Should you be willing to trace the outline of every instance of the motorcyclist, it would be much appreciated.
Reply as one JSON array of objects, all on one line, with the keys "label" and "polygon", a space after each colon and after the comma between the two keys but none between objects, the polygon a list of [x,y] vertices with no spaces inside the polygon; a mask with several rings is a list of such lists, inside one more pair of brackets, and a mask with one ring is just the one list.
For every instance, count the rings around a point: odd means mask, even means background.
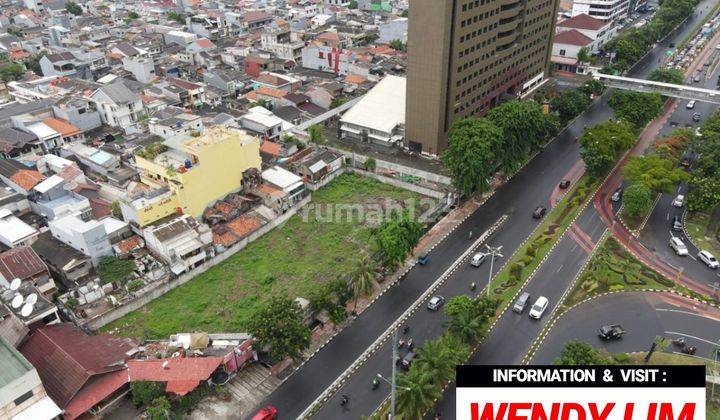
[{"label": "motorcyclist", "polygon": [[468,239],[471,239],[473,236],[473,232],[471,229],[468,234]]},{"label": "motorcyclist", "polygon": [[373,378],[372,385],[372,390],[377,389],[380,384],[380,382],[378,378],[376,377],[377,378]]},{"label": "motorcyclist", "polygon": [[341,397],[341,399],[340,403],[342,406],[346,405],[349,401],[349,397],[347,395],[343,394]]},{"label": "motorcyclist", "polygon": [[410,328],[409,325],[406,324],[404,325],[402,330],[403,334],[407,334],[408,333]]},{"label": "motorcyclist", "polygon": [[470,285],[470,288],[473,292],[476,288],[476,283],[474,282],[473,281]]}]

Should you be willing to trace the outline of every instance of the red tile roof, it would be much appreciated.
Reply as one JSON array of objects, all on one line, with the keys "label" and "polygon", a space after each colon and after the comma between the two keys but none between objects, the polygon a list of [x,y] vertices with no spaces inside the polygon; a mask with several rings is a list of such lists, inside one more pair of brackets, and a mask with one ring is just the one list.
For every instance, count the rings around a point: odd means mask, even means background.
[{"label": "red tile roof", "polygon": [[203,38],[196,41],[196,45],[204,49],[211,49],[215,48],[215,44],[212,43],[209,39]]},{"label": "red tile roof", "polygon": [[281,90],[270,88],[264,86],[260,86],[256,91],[258,95],[271,96],[269,97],[279,98],[283,98],[288,92]]},{"label": "red tile roof", "polygon": [[223,359],[219,357],[203,357],[189,358],[178,357],[167,359],[135,360],[128,361],[129,381],[143,381],[166,382],[166,392],[171,392],[178,395],[185,395],[197,387],[201,381],[207,380],[217,367],[222,363]]},{"label": "red tile roof", "polygon": [[573,29],[572,30],[564,31],[556,34],[554,39],[554,43],[570,45],[581,46],[586,46],[592,42],[592,39],[586,36],[577,30]]},{"label": "red tile roof", "polygon": [[194,90],[199,88],[202,87],[201,85],[181,79],[172,77],[167,79],[168,81],[169,82],[181,88],[189,90]]},{"label": "red tile roof", "polygon": [[258,229],[262,226],[262,222],[256,218],[246,215],[242,215],[227,224],[228,228],[236,235],[241,238],[246,236]]},{"label": "red tile roof", "polygon": [[128,383],[128,373],[126,368],[102,375],[98,375],[90,379],[86,385],[79,391],[65,409],[63,417],[66,420],[72,420],[80,416]]},{"label": "red tile roof", "polygon": [[18,185],[23,189],[27,191],[31,190],[33,187],[45,179],[45,177],[35,170],[25,169],[20,169],[14,174],[10,177],[11,181]]},{"label": "red tile roof", "polygon": [[345,83],[355,84],[359,85],[364,83],[368,80],[361,76],[357,75],[348,74],[345,78]]},{"label": "red tile roof", "polygon": [[121,254],[126,254],[138,248],[144,247],[143,240],[139,235],[134,235],[130,237],[119,242],[118,244]]},{"label": "red tile roof", "polygon": [[260,147],[260,152],[263,153],[274,156],[279,156],[282,148],[282,146],[278,143],[273,142],[269,141],[264,141]]},{"label": "red tile roof", "polygon": [[43,272],[47,272],[48,268],[33,249],[27,246],[21,246],[8,250],[0,255],[0,274],[9,282],[18,277],[22,280],[29,279]]},{"label": "red tile roof", "polygon": [[586,14],[581,14],[558,23],[557,26],[560,27],[580,29],[594,30],[598,30],[602,28],[608,24],[608,23],[602,20],[594,18]]},{"label": "red tile roof", "polygon": [[112,215],[111,203],[105,200],[98,198],[90,198],[89,202],[93,218],[99,220],[108,217]]},{"label": "red tile roof", "polygon": [[43,123],[59,133],[60,133],[63,138],[75,136],[81,134],[81,130],[77,127],[67,122],[60,119],[54,118],[44,118]]},{"label": "red tile roof", "polygon": [[96,376],[123,369],[123,364],[128,357],[126,353],[138,345],[131,339],[103,334],[90,336],[71,323],[64,323],[41,327],[21,346],[20,351],[37,370],[47,392],[60,408],[66,408],[84,387],[90,385],[89,380]]}]

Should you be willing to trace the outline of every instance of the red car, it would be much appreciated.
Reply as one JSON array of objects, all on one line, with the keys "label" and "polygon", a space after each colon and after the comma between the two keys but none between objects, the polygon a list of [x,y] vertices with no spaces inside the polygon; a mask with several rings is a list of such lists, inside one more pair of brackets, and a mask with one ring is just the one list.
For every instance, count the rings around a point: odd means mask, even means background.
[{"label": "red car", "polygon": [[252,417],[252,420],[273,420],[277,418],[278,412],[276,408],[272,405],[268,405],[260,410],[259,412]]}]

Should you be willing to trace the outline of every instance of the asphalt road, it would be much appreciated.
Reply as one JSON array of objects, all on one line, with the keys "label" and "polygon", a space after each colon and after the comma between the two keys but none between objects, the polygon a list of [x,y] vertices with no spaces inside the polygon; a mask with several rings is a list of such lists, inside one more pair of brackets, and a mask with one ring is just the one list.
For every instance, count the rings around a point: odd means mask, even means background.
[{"label": "asphalt road", "polygon": [[[597,348],[603,348],[613,354],[625,352],[648,351],[655,338],[660,336],[672,339],[684,337],[687,344],[697,347],[696,357],[709,357],[716,342],[720,339],[720,310],[679,296],[667,293],[622,293],[603,296],[574,308],[559,319],[544,341],[532,360],[531,364],[551,364],[559,355],[566,342],[573,340],[579,340],[590,344]],[[613,341],[601,340],[598,336],[598,330],[602,325],[621,324],[627,332],[622,339]],[[678,347],[670,346],[665,351],[678,351]]]},{"label": "asphalt road", "polygon": [[[529,215],[537,204],[548,203],[555,186],[570,170],[579,159],[578,146],[574,139],[580,136],[584,127],[606,121],[612,114],[604,99],[595,103],[553,142],[495,194],[457,229],[432,251],[430,264],[413,268],[398,285],[388,292],[289,378],[259,406],[271,404],[278,408],[280,418],[295,418],[325,389],[433,283],[467,248],[471,242],[467,236],[467,231],[482,232],[504,214],[510,216],[503,228],[490,241],[492,245],[503,245],[505,254],[510,255],[532,231],[537,223]],[[317,418],[356,418],[372,412],[387,394],[387,386],[369,394],[371,379],[378,371],[386,375],[390,368],[389,349],[386,345],[356,373],[324,408]],[[440,292],[447,298],[469,292],[469,282],[474,281],[481,285],[488,277],[489,263],[478,269],[465,268],[457,271],[444,285]],[[429,314],[420,310],[410,322],[413,337],[420,346],[426,337],[436,338],[442,330],[442,313]],[[659,46],[634,68],[631,74],[637,77],[647,76],[655,67],[659,58],[664,54],[665,47]],[[699,16],[691,19],[667,42],[678,42],[694,26]],[[336,400],[340,394],[351,395],[351,403],[342,409]],[[552,285],[546,293],[560,294],[563,290]],[[493,330],[499,335],[509,334],[506,328]],[[567,274],[573,266],[573,261],[567,261]],[[526,338],[530,344],[535,336]],[[711,3],[707,0],[699,8]]]},{"label": "asphalt road", "polygon": [[[641,233],[640,239],[649,249],[686,275],[696,280],[710,284],[720,281],[720,275],[717,270],[710,269],[703,263],[697,260],[696,256],[699,251],[690,241],[683,232],[671,231],[671,222],[674,216],[682,217],[685,208],[675,208],[672,203],[677,194],[687,195],[687,186],[683,182],[673,194],[662,194],[651,214],[645,227]],[[661,137],[669,136],[674,129],[688,126],[694,129],[700,126],[705,119],[717,110],[718,106],[714,104],[698,102],[692,110],[686,108],[687,101],[681,101],[660,132]],[[702,83],[692,83],[710,89],[716,89],[718,74],[720,74],[720,66],[715,67],[714,63],[703,71],[704,77]],[[668,245],[671,236],[680,237],[688,248],[690,256],[678,256]],[[701,122],[692,122],[692,115],[695,111],[701,114]],[[720,50],[715,50],[714,55],[709,61],[720,59]],[[707,74],[709,68],[711,73]]]}]

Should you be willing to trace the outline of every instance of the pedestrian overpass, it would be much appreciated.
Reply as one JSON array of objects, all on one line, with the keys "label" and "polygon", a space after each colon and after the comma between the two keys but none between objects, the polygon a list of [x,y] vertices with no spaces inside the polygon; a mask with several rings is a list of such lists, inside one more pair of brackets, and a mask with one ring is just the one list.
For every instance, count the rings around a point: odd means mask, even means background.
[{"label": "pedestrian overpass", "polygon": [[690,86],[673,84],[633,78],[609,75],[598,73],[592,73],[593,79],[601,81],[605,86],[617,89],[648,93],[659,93],[665,96],[716,104],[720,104],[720,91]]}]

